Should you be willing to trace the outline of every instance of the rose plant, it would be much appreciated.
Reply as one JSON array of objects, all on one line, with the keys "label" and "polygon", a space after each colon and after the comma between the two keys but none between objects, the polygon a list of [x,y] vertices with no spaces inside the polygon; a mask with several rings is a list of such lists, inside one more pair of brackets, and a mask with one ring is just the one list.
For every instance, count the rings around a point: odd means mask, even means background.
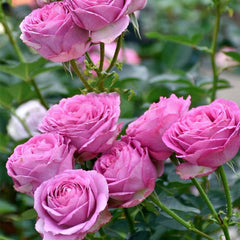
[{"label": "rose plant", "polygon": [[20,28],[22,33],[20,37],[26,45],[30,46],[34,49],[41,55],[45,58],[55,62],[65,62],[77,58],[81,56],[86,52],[90,45],[89,38],[89,32],[79,27],[73,22],[71,14],[67,4],[63,2],[53,2],[42,7],[34,10],[27,16],[25,18],[20,25]]},{"label": "rose plant", "polygon": [[240,110],[236,103],[232,101],[223,99],[218,99],[208,105],[202,106],[192,109],[177,122],[172,125],[165,133],[163,137],[164,143],[177,154],[176,156],[186,161],[186,163],[180,164],[177,168],[180,175],[184,179],[196,176],[201,176],[206,175],[215,170],[217,167],[222,165],[232,159],[238,152],[240,145]]},{"label": "rose plant", "polygon": [[161,161],[165,160],[171,155],[173,151],[164,144],[162,137],[166,130],[182,116],[187,112],[191,102],[189,96],[185,101],[183,98],[179,98],[173,94],[168,98],[160,97],[159,103],[153,103],[145,113],[136,120],[129,124],[126,130],[127,135],[131,136],[132,138],[137,140],[141,142],[142,146],[148,147],[150,155],[155,159]]},{"label": "rose plant", "polygon": [[68,170],[42,183],[36,191],[34,195],[35,202],[34,207],[38,214],[39,218],[37,221],[36,226],[37,231],[42,234],[44,240],[60,240],[58,239],[67,240],[78,240],[83,239],[88,232],[96,232],[100,227],[111,219],[111,215],[107,209],[108,193],[108,188],[105,178],[100,174],[95,171],[86,171],[79,169],[81,170]]},{"label": "rose plant", "polygon": [[129,0],[111,0],[95,1],[87,0],[83,1],[79,0],[66,0],[67,4],[68,4],[75,22],[78,26],[84,29],[91,31],[91,38],[93,42],[99,42],[110,43],[116,38],[128,27],[129,23],[129,17],[126,15],[143,8],[146,3],[146,0],[137,1]]},{"label": "rose plant", "polygon": [[88,160],[94,157],[110,148],[112,144],[121,130],[121,123],[117,124],[120,113],[120,96],[116,93],[102,93],[100,94],[90,93],[86,95],[76,95],[71,98],[63,99],[57,104],[50,108],[40,124],[39,129],[43,132],[48,132],[57,133],[71,139],[71,143],[76,147],[79,154],[79,160]]},{"label": "rose plant", "polygon": [[21,192],[26,193],[32,196],[39,185],[43,182],[68,169],[72,169],[74,165],[74,159],[73,155],[76,149],[68,143],[71,141],[65,139],[61,135],[48,133],[50,134],[45,134],[37,135],[33,137],[23,144],[19,145],[15,148],[14,152],[9,158],[6,165],[8,173],[8,175],[12,177],[14,183],[14,187],[17,191]]},{"label": "rose plant", "polygon": [[[142,202],[145,198],[151,194],[154,189],[156,179],[158,175],[157,170],[153,163],[151,161],[148,153],[147,148],[143,148],[139,142],[128,137],[124,136],[121,140],[115,142],[111,149],[103,154],[95,163],[94,168],[97,172],[101,173],[106,179],[108,184],[109,190],[109,207],[122,207],[126,208],[135,206]],[[163,172],[163,168],[159,171]]]}]

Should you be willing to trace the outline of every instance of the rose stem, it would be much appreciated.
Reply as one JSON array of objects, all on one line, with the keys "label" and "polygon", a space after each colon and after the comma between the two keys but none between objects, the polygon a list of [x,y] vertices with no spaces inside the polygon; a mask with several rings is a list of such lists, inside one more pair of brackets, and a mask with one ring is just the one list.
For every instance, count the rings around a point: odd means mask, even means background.
[{"label": "rose stem", "polygon": [[87,90],[95,92],[94,91],[94,89],[90,86],[85,78],[77,66],[77,65],[74,59],[73,59],[69,61],[71,62],[70,63],[73,69],[76,74],[80,79],[84,85],[87,89]]},{"label": "rose stem", "polygon": [[[0,17],[0,22],[1,22],[5,32],[7,35],[16,53],[18,57],[20,62],[23,63],[25,62],[24,57],[21,52],[16,42],[11,33],[11,31],[8,26],[6,22],[5,21],[3,16]],[[0,12],[3,11],[0,6]]]},{"label": "rose stem", "polygon": [[115,50],[114,55],[109,66],[106,71],[107,73],[110,72],[110,71],[113,67],[117,61],[118,55],[121,48],[123,38],[124,34],[123,32],[118,38],[117,41],[117,45]]},{"label": "rose stem", "polygon": [[123,211],[128,223],[129,229],[131,234],[135,233],[135,228],[133,219],[131,217],[127,208],[123,208]]},{"label": "rose stem", "polygon": [[206,239],[214,240],[213,238],[201,231],[195,228],[193,224],[186,221],[179,216],[166,206],[159,200],[158,196],[155,191],[149,196],[149,199],[170,216],[178,222],[189,230],[194,232],[202,236],[203,237],[208,238]]},{"label": "rose stem", "polygon": [[36,93],[37,93],[39,99],[42,105],[43,105],[48,111],[49,107],[47,103],[43,97],[40,91],[34,78],[31,78],[30,81],[34,88]]},{"label": "rose stem", "polygon": [[216,97],[217,86],[218,82],[218,73],[215,61],[216,48],[217,42],[217,38],[219,30],[220,22],[221,13],[220,8],[220,1],[216,1],[215,5],[216,7],[216,16],[214,28],[213,33],[212,42],[211,53],[210,51],[211,58],[211,62],[213,74],[213,85],[212,92],[211,101],[214,101]]},{"label": "rose stem", "polygon": [[227,179],[223,166],[219,166],[217,170],[221,177],[225,193],[227,204],[227,217],[230,218],[231,218],[233,213],[232,212],[232,208],[231,195]]},{"label": "rose stem", "polygon": [[105,44],[101,42],[100,45],[100,59],[99,68],[99,72],[102,72],[103,68],[104,61],[105,57]]}]

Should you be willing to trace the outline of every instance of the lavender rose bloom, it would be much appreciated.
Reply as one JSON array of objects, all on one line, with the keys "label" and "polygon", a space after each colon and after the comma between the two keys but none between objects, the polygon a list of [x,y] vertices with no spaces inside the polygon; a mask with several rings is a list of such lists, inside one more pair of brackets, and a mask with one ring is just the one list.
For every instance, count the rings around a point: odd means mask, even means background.
[{"label": "lavender rose bloom", "polygon": [[76,95],[70,98],[62,99],[59,104],[53,105],[48,111],[39,128],[43,132],[56,132],[71,139],[71,143],[77,148],[80,155],[80,160],[88,160],[95,157],[99,153],[103,152],[110,148],[112,144],[121,130],[122,124],[117,124],[120,113],[120,96],[116,93],[104,93],[98,94],[94,93],[90,93],[86,95]]},{"label": "lavender rose bloom", "polygon": [[134,1],[136,0],[100,0],[102,1],[94,0],[95,1],[89,0],[66,0],[71,10],[73,18],[76,24],[80,27],[84,29],[88,30],[92,32],[91,37],[93,42],[102,42],[109,43],[113,41],[117,37],[126,29],[129,23],[129,17],[125,14],[128,14],[145,6],[146,0]]},{"label": "lavender rose bloom", "polygon": [[17,146],[14,151],[14,152],[9,158],[6,165],[8,174],[12,178],[14,183],[14,187],[17,191],[29,194],[31,196],[33,196],[34,192],[39,185],[44,181],[68,169],[72,169],[74,161],[73,155],[76,149],[73,146],[69,145],[69,141],[66,141],[61,135],[55,134],[41,134],[33,137],[25,143]]},{"label": "lavender rose bloom", "polygon": [[232,159],[238,152],[240,144],[240,110],[236,103],[230,100],[218,99],[208,105],[193,108],[176,123],[166,131],[163,137],[164,143],[176,153],[178,157],[183,159],[187,162],[179,165],[177,172],[185,179],[193,177],[206,175],[215,170],[219,166]]},{"label": "lavender rose bloom", "polygon": [[133,138],[141,142],[142,146],[148,147],[150,156],[156,160],[162,161],[167,159],[171,155],[173,151],[167,147],[163,141],[162,142],[162,137],[166,130],[174,123],[183,115],[187,112],[190,105],[190,96],[185,101],[182,97],[178,98],[173,94],[168,98],[164,97],[160,97],[160,101],[157,103],[153,103],[147,111],[135,121],[129,124],[126,133]]},{"label": "lavender rose bloom", "polygon": [[108,196],[109,198],[107,182],[104,177],[95,171],[73,170],[68,170],[63,173],[56,176],[41,184],[34,194],[34,206],[39,218],[36,224],[36,230],[43,236],[43,240],[82,240],[88,232],[96,232],[101,226],[101,225],[106,223],[111,219],[111,215],[108,211],[107,206]]},{"label": "lavender rose bloom", "polygon": [[139,142],[131,139],[125,136],[122,140],[116,141],[111,149],[100,157],[95,163],[94,168],[106,178],[108,184],[109,190],[109,195],[110,199],[108,205],[113,208],[118,207],[124,207],[124,208],[136,206],[152,193],[154,189],[155,185],[155,181],[158,176],[157,170],[154,165],[151,161],[148,154],[147,148],[142,148]]},{"label": "lavender rose bloom", "polygon": [[73,21],[67,5],[63,2],[53,2],[41,8],[36,9],[31,12],[23,21],[20,25],[20,28],[22,33],[20,37],[25,44],[33,48],[41,55],[45,58],[55,62],[63,62],[78,58],[84,54],[87,51],[90,44],[89,39],[89,32],[77,26]]}]

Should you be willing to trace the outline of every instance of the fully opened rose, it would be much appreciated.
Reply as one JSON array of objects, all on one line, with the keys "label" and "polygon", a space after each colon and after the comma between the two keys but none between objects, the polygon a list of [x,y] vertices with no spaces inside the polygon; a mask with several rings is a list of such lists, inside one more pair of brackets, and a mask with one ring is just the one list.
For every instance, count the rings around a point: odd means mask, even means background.
[{"label": "fully opened rose", "polygon": [[70,139],[72,144],[76,147],[80,156],[80,160],[88,160],[97,156],[97,154],[105,151],[110,148],[112,144],[121,130],[121,124],[117,124],[120,113],[120,96],[116,93],[104,93],[98,94],[94,93],[90,93],[86,95],[76,95],[70,98],[62,99],[59,104],[52,106],[48,111],[39,128],[43,132],[53,132],[58,133]]},{"label": "fully opened rose", "polygon": [[155,185],[155,181],[158,176],[156,168],[150,159],[148,153],[147,148],[142,148],[139,142],[131,139],[125,136],[122,140],[116,141],[111,149],[100,157],[95,163],[94,168],[106,178],[108,184],[109,190],[109,207],[124,207],[124,208],[136,206],[152,193],[154,189]]},{"label": "fully opened rose", "polygon": [[139,2],[131,0],[75,0],[66,0],[67,4],[68,4],[75,22],[78,26],[84,29],[91,31],[91,38],[93,42],[102,42],[109,43],[113,41],[117,37],[126,29],[129,23],[129,17],[125,14],[128,14],[132,12],[140,9],[145,6],[146,0],[140,0]]},{"label": "fully opened rose", "polygon": [[183,159],[187,162],[181,164],[177,167],[177,171],[181,176],[183,178],[190,178],[196,176],[202,176],[208,174],[213,171],[219,166],[222,165],[232,159],[238,152],[240,145],[240,110],[236,103],[230,100],[218,99],[208,105],[202,106],[192,109],[177,122],[170,127],[163,136],[163,140],[166,145],[174,151],[175,151],[178,157]]},{"label": "fully opened rose", "polygon": [[167,147],[163,141],[162,142],[162,137],[165,131],[182,116],[187,112],[190,105],[190,96],[185,100],[181,97],[180,99],[173,94],[168,98],[164,97],[160,97],[160,101],[157,103],[153,103],[147,111],[135,121],[129,124],[126,133],[133,138],[141,142],[142,146],[148,147],[149,152],[151,157],[157,160],[162,161],[167,159],[171,155],[173,151]]},{"label": "fully opened rose", "polygon": [[73,155],[76,149],[71,145],[69,144],[69,140],[64,139],[61,135],[55,134],[41,134],[33,137],[25,143],[17,146],[14,151],[14,152],[9,158],[6,165],[9,177],[12,177],[14,183],[14,187],[17,191],[29,194],[29,195],[33,196],[34,192],[39,185],[44,181],[68,169],[72,169],[73,167],[74,159]]},{"label": "fully opened rose", "polygon": [[55,62],[65,62],[74,59],[78,58],[84,54],[87,51],[90,44],[89,39],[89,32],[77,26],[73,21],[67,5],[63,2],[53,2],[41,8],[36,9],[31,12],[23,21],[20,25],[20,28],[22,33],[20,37],[25,44],[33,48],[41,55],[45,58]]},{"label": "fully opened rose", "polygon": [[82,240],[88,232],[95,232],[104,224],[111,220],[111,214],[107,211],[108,191],[107,182],[103,176],[95,171],[73,170],[68,170],[63,173],[56,176],[41,184],[34,194],[34,206],[39,218],[36,224],[36,230],[43,236],[43,240]]}]

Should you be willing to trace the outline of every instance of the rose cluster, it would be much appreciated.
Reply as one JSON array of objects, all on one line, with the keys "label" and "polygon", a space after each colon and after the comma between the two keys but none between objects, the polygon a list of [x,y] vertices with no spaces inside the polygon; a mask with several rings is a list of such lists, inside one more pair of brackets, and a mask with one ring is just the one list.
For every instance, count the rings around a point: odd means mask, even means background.
[{"label": "rose cluster", "polygon": [[[136,206],[153,192],[156,179],[163,174],[163,162],[174,153],[184,162],[177,166],[177,171],[184,179],[208,174],[234,157],[240,147],[240,110],[234,102],[220,99],[208,105],[195,108],[188,110],[191,102],[189,97],[185,100],[172,94],[169,98],[161,97],[159,103],[153,103],[143,115],[128,125],[126,134],[117,139],[122,127],[122,123],[118,123],[120,114],[120,96],[116,93],[91,93],[84,95],[77,95],[70,98],[63,99],[48,110],[39,127],[42,134],[34,136],[24,144],[17,146],[7,163],[8,174],[13,178],[15,190],[34,196],[34,207],[38,214],[36,229],[42,235],[44,240],[72,240],[83,239],[87,233],[96,231],[111,219],[111,215],[108,209],[122,207],[126,208]],[[83,166],[86,161],[91,161],[93,166],[87,170],[78,169],[74,166],[76,161]]]},{"label": "rose cluster", "polygon": [[98,42],[108,43],[112,42],[129,26],[129,14],[141,9],[146,5],[147,0],[93,0],[72,0],[54,1],[54,2],[39,0],[38,4],[43,7],[34,10],[24,19],[20,25],[20,28],[22,33],[20,37],[25,44],[35,49],[43,57],[56,62],[65,62],[74,59],[76,59],[83,55],[89,48],[92,43],[100,43]]}]

